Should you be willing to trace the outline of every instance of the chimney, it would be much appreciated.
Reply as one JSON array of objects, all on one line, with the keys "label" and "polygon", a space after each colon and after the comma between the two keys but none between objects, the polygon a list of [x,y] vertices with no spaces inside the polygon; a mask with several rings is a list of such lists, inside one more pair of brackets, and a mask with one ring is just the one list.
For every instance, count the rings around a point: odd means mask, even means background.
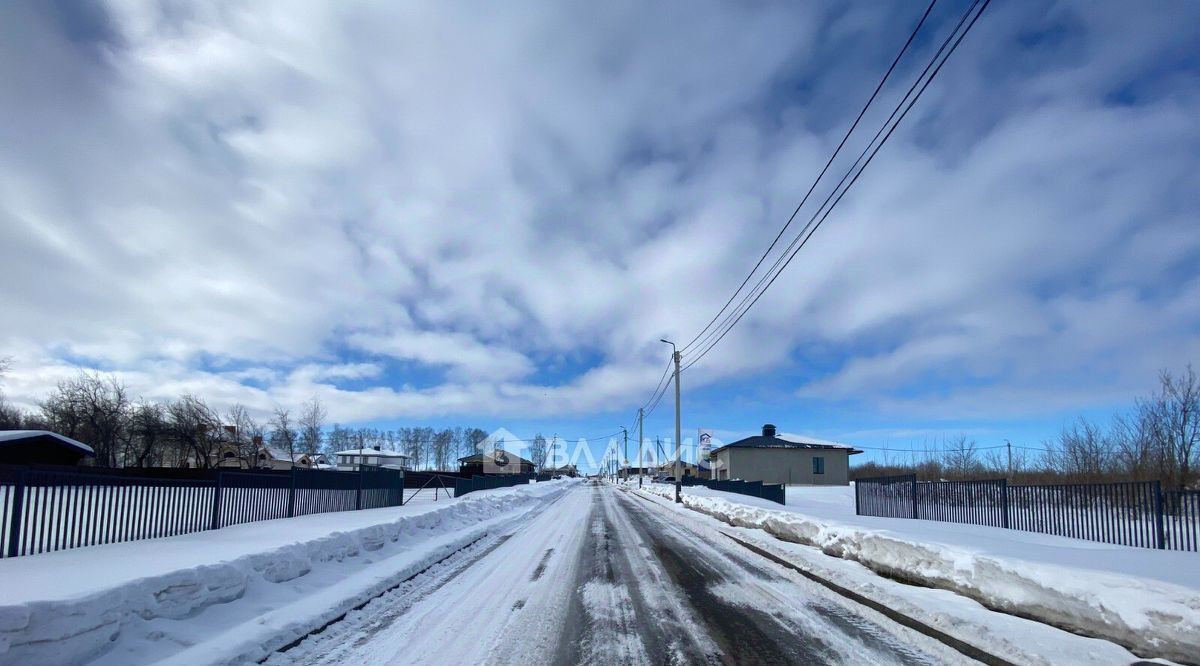
[{"label": "chimney", "polygon": [[776,427],[772,424],[764,424],[762,427],[762,436],[767,437],[776,437]]}]

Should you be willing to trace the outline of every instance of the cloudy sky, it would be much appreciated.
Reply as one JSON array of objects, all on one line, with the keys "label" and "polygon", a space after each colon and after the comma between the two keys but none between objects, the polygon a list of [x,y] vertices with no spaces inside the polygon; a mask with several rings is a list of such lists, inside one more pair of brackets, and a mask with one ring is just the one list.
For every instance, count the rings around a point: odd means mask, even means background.
[{"label": "cloudy sky", "polygon": [[[690,340],[729,296],[797,204],[923,11],[924,3],[606,3],[92,2],[17,0],[0,6],[0,352],[14,361],[2,390],[15,403],[31,407],[59,380],[87,367],[114,373],[147,399],[196,392],[220,407],[238,401],[263,411],[319,395],[341,424],[503,426],[519,434],[595,435],[627,425],[659,381],[669,350],[658,338]],[[1157,370],[1200,360],[1200,3],[995,2],[848,197],[749,316],[683,378],[685,434],[705,425],[730,438],[772,420],[783,430],[874,446],[902,446],[964,431],[984,442],[1040,440],[1077,414],[1106,414],[1152,388]],[[880,101],[894,102],[968,3],[942,0]],[[669,434],[669,399],[649,418],[646,435]]]}]

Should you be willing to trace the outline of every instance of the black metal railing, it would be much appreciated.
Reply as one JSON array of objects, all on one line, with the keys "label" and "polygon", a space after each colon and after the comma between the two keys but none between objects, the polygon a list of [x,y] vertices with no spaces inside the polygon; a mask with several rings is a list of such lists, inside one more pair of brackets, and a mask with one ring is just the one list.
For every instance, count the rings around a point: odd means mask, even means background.
[{"label": "black metal railing", "polygon": [[250,522],[320,513],[402,505],[404,476],[401,470],[363,467],[357,472],[297,469],[280,471],[129,469],[0,465],[0,557],[13,557],[86,546],[178,535]]},{"label": "black metal railing", "polygon": [[685,475],[681,480],[681,486],[703,486],[715,490],[740,494],[759,498],[786,505],[786,493],[784,484],[765,484],[761,481],[719,480],[704,479]]},{"label": "black metal railing", "polygon": [[856,514],[871,516],[921,519],[1001,527],[1137,547],[1193,551],[1200,550],[1200,491],[1163,491],[1159,481],[1087,484],[1013,485],[1002,479],[963,481],[918,482],[914,475],[858,479],[855,483]]}]

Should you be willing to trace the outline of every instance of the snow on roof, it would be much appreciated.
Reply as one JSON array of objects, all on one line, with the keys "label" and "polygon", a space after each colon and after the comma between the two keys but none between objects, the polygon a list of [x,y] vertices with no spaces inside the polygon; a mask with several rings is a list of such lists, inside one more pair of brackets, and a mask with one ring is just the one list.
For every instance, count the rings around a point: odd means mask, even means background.
[{"label": "snow on roof", "polygon": [[335,455],[349,455],[366,456],[389,457],[397,457],[408,458],[409,456],[398,451],[368,448],[363,448],[359,449],[350,449],[335,452]]},{"label": "snow on roof", "polygon": [[0,431],[0,445],[13,442],[41,437],[50,437],[68,446],[79,450],[90,456],[95,456],[94,450],[88,445],[76,440],[54,432],[45,430],[12,430],[10,431]]},{"label": "snow on roof", "polygon": [[792,443],[805,444],[839,448],[853,449],[854,445],[822,439],[806,435],[797,435],[790,433],[779,433],[776,437]]}]

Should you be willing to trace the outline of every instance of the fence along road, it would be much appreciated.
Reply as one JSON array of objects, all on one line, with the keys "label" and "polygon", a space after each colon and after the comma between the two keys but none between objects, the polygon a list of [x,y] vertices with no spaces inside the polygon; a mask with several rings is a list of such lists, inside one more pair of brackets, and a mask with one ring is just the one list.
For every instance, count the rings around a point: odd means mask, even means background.
[{"label": "fence along road", "polygon": [[857,663],[899,664],[968,663],[964,657],[929,638],[885,619],[886,626],[862,615],[862,609],[789,570],[747,551],[730,541],[673,519],[669,512],[604,484],[580,483],[546,511],[507,533],[505,539],[433,586],[423,587],[422,598],[369,604],[341,626],[334,624],[288,651],[272,656],[266,663],[340,664],[550,663],[595,664],[696,663],[767,663],[776,664]]},{"label": "fence along road", "polygon": [[404,474],[398,470],[364,468],[357,472],[295,469],[281,472],[226,470],[121,469],[77,467],[0,465],[0,557],[14,557],[79,547],[184,534],[241,523],[328,512],[398,506],[403,503]]},{"label": "fence along road", "polygon": [[918,482],[914,474],[860,479],[855,482],[856,514],[869,516],[920,519],[983,525],[1044,533],[1128,546],[1191,551],[1200,550],[1200,491],[1163,491],[1159,481],[1094,484],[1011,485],[1004,479],[969,481]]}]

